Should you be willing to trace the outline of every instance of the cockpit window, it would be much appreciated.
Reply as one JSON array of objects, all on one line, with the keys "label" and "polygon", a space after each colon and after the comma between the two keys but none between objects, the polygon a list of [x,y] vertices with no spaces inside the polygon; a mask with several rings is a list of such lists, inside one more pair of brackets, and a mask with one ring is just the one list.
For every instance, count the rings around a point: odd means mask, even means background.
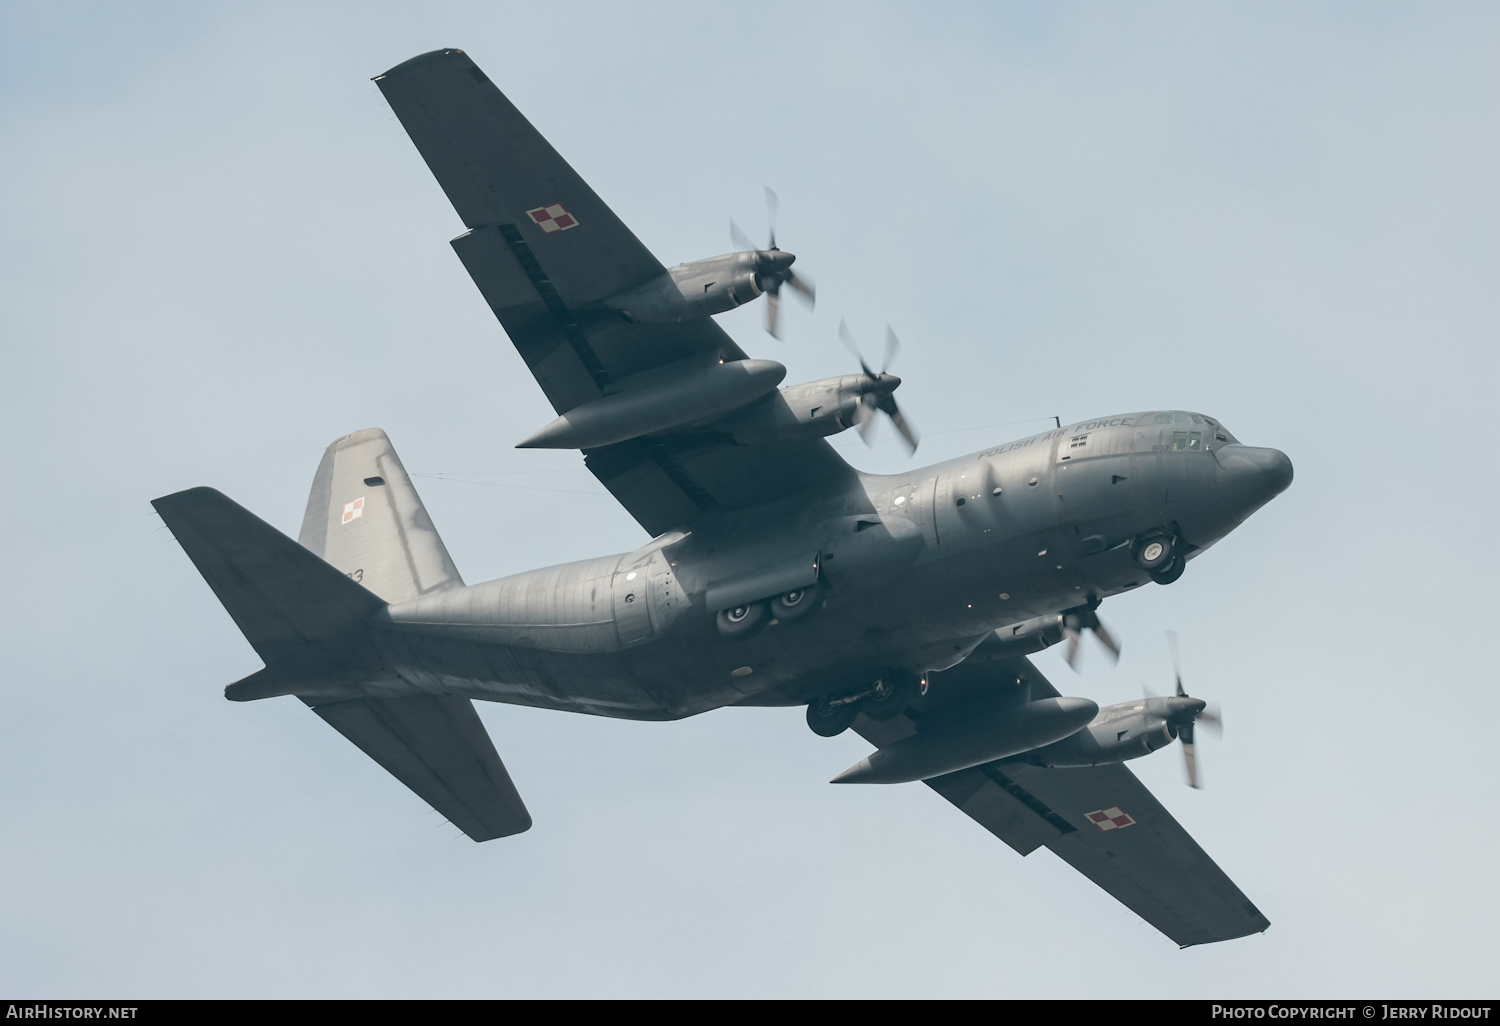
[{"label": "cockpit window", "polygon": [[[1172,433],[1172,444],[1167,447],[1165,437],[1161,438],[1163,447],[1175,450],[1196,450],[1210,448],[1216,444],[1239,444],[1234,436],[1216,419],[1200,414],[1183,411],[1160,411],[1153,414],[1154,424],[1160,426],[1171,425],[1174,429]],[[1195,432],[1194,427],[1201,429]]]}]

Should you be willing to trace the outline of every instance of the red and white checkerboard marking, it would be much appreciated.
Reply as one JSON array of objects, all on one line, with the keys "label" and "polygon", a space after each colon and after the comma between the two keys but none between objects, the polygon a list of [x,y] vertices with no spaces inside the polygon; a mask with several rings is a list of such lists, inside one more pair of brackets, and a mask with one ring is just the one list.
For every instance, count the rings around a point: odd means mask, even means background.
[{"label": "red and white checkerboard marking", "polygon": [[1086,817],[1103,831],[1122,829],[1137,823],[1134,819],[1118,807],[1112,807],[1087,813]]},{"label": "red and white checkerboard marking", "polygon": [[344,505],[342,517],[342,523],[347,524],[358,518],[362,517],[365,499],[362,497]]},{"label": "red and white checkerboard marking", "polygon": [[546,233],[551,233],[564,230],[578,226],[579,222],[561,203],[554,203],[549,205],[526,211],[529,217]]}]

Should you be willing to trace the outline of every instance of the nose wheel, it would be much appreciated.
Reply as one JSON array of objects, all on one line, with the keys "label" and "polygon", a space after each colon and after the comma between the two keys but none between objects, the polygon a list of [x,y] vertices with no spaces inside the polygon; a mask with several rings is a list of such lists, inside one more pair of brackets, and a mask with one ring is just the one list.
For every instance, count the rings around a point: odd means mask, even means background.
[{"label": "nose wheel", "polygon": [[1174,582],[1182,576],[1186,560],[1180,557],[1175,559],[1164,568],[1158,570],[1150,571],[1149,575],[1155,583],[1166,585]]},{"label": "nose wheel", "polygon": [[1153,573],[1166,568],[1174,562],[1175,554],[1174,538],[1170,535],[1157,533],[1143,536],[1134,543],[1132,553],[1136,561],[1143,569]]}]

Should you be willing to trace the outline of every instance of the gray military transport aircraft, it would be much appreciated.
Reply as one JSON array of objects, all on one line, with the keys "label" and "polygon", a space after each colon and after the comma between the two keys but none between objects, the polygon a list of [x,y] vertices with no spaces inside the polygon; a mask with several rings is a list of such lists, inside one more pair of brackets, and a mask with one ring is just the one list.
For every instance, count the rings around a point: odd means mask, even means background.
[{"label": "gray military transport aircraft", "polygon": [[1270,923],[1122,763],[1191,736],[1205,703],[1183,693],[1107,707],[1058,693],[1026,655],[1089,630],[1118,653],[1095,613],[1102,600],[1148,583],[1176,582],[1185,566],[1290,484],[1293,467],[1280,451],[1243,445],[1216,418],[1176,410],[1093,418],[899,475],[871,475],[850,468],[826,437],[886,414],[913,447],[917,438],[892,398],[900,379],[881,370],[781,388],[783,365],[749,357],[711,317],[787,285],[811,298],[811,285],[791,272],[794,256],[771,246],[665,268],[460,49],[442,49],[405,62],[374,79],[468,229],[451,244],[559,415],[519,445],[571,449],[654,539],[636,549],[466,587],[385,433],[367,428],[332,442],[318,467],[297,543],[209,487],[157,498],[154,505],[266,666],[225,689],[234,702],[294,695],[476,841],[524,832],[533,822],[472,705],[474,699],[622,718],[668,721],[727,706],[805,706],[812,731],[830,737],[852,727],[877,748],[836,782],[922,782],[1024,856],[1044,845],[1183,947],[1263,932]]}]

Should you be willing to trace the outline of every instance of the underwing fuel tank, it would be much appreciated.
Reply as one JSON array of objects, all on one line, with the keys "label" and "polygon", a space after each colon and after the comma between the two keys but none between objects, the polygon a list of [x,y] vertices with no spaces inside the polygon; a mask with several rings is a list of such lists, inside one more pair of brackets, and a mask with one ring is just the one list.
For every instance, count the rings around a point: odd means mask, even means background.
[{"label": "underwing fuel tank", "polygon": [[644,373],[622,383],[622,390],[573,408],[518,443],[517,448],[594,448],[687,424],[744,406],[777,389],[787,369],[775,361],[749,359]]},{"label": "underwing fuel tank", "polygon": [[1068,737],[1090,722],[1098,712],[1097,704],[1085,698],[1061,697],[1033,701],[984,712],[923,731],[882,748],[833,779],[832,783],[900,783],[927,779],[1026,752]]}]

